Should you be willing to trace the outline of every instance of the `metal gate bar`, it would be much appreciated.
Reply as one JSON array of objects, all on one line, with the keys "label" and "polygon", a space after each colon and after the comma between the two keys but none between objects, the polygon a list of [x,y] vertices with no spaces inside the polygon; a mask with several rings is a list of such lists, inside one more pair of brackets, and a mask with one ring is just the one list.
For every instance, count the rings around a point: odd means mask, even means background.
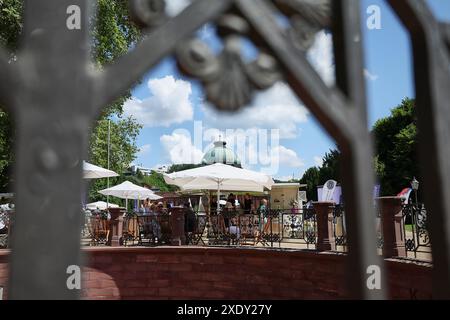
[{"label": "metal gate bar", "polygon": [[402,1],[390,0],[388,2],[396,12],[402,22],[409,31],[412,43],[413,53],[419,140],[419,156],[424,184],[425,204],[429,212],[431,228],[430,232],[433,255],[433,299],[450,298],[450,198],[447,193],[450,188],[450,145],[450,59],[446,44],[448,45],[448,34],[442,33],[438,23],[433,16],[424,0],[406,0]]}]

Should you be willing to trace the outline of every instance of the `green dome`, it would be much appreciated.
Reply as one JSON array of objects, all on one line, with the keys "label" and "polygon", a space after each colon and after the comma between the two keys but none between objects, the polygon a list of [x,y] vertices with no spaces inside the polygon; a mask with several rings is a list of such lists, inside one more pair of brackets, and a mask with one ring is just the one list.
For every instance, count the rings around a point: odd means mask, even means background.
[{"label": "green dome", "polygon": [[241,162],[232,150],[226,147],[226,142],[222,141],[214,142],[214,147],[207,151],[203,156],[202,163],[208,165],[216,163],[220,163],[237,166],[241,166]]}]

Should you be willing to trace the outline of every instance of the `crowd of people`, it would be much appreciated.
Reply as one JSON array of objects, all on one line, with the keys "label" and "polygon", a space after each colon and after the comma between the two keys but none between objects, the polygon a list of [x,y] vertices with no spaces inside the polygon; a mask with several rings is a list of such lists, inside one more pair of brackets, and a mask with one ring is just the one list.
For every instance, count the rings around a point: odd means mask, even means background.
[{"label": "crowd of people", "polygon": [[165,204],[162,202],[154,202],[147,198],[143,203],[139,209],[139,213],[143,214],[144,215],[156,215],[167,214],[171,206],[171,204]]}]

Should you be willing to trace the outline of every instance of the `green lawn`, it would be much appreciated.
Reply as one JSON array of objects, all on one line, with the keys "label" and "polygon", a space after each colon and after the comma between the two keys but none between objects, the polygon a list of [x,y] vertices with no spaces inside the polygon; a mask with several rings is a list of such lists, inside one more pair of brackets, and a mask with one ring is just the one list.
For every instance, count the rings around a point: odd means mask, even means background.
[{"label": "green lawn", "polygon": [[413,232],[413,226],[410,224],[406,224],[405,226],[405,230],[411,232]]}]

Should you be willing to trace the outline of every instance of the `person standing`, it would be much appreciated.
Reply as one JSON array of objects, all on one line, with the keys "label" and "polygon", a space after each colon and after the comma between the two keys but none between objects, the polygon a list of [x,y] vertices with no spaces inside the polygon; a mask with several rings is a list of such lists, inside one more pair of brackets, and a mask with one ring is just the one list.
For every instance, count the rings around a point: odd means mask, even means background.
[{"label": "person standing", "polygon": [[252,200],[249,193],[246,193],[244,197],[244,212],[245,214],[249,214],[251,213],[252,205]]}]

